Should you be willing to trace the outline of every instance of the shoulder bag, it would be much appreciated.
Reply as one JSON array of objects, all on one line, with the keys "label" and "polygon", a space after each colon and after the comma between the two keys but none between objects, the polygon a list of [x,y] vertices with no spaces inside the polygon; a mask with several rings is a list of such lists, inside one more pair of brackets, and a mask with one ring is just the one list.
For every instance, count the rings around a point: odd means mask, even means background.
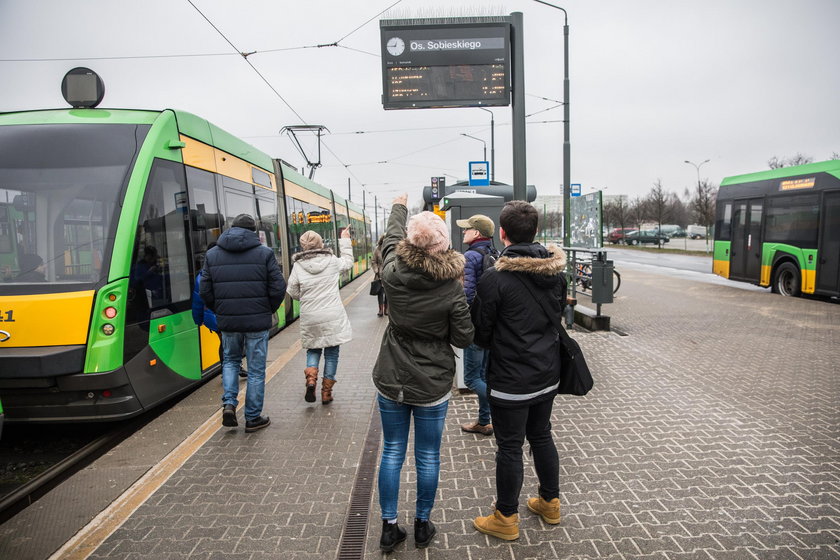
[{"label": "shoulder bag", "polygon": [[518,275],[514,273],[549,319],[560,339],[559,352],[561,367],[560,384],[558,388],[558,394],[566,394],[578,396],[584,396],[592,389],[594,382],[591,373],[578,343],[572,338],[568,334],[561,324],[560,315],[549,313],[537,297],[529,284]]}]

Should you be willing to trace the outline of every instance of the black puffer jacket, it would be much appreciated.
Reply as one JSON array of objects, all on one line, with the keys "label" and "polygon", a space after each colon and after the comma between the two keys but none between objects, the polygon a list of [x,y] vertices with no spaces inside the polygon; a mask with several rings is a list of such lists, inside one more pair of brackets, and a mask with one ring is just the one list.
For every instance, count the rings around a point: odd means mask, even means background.
[{"label": "black puffer jacket", "polygon": [[234,227],[225,231],[218,239],[217,246],[208,251],[200,285],[200,294],[207,307],[215,312],[219,331],[238,332],[255,332],[271,329],[272,316],[283,302],[286,289],[286,283],[272,250],[261,244],[256,233],[244,228]]},{"label": "black puffer jacket", "polygon": [[407,209],[402,205],[394,205],[390,217],[382,248],[384,262],[380,275],[390,308],[389,325],[384,334],[372,375],[375,386],[383,395],[394,401],[417,405],[428,404],[441,399],[451,390],[455,371],[454,353],[451,344],[462,349],[473,341],[473,329],[461,279],[464,271],[464,256],[451,249],[441,253],[430,253],[404,240]]},{"label": "black puffer jacket", "polygon": [[[559,338],[546,313],[561,315],[565,304],[566,282],[564,272],[567,258],[562,250],[552,245],[547,248],[537,243],[513,244],[504,249],[495,264],[482,275],[471,310],[472,319],[476,329],[475,343],[490,350],[487,378],[489,399],[495,404],[501,406],[524,406],[555,396],[560,377]],[[537,300],[522,282],[528,283]]]}]

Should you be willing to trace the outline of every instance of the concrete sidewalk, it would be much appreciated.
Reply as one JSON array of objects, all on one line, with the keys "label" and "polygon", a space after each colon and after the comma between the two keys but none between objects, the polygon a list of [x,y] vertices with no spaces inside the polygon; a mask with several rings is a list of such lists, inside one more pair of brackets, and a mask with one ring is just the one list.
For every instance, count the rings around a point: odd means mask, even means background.
[{"label": "concrete sidewalk", "polygon": [[[389,558],[516,559],[535,558],[701,560],[840,559],[840,305],[673,279],[634,270],[623,271],[621,292],[608,310],[615,328],[626,334],[575,332],[595,377],[596,388],[585,398],[557,398],[552,424],[561,462],[562,524],[550,527],[528,512],[523,501],[536,492],[536,479],[527,454],[519,541],[508,543],[477,533],[471,519],[491,512],[494,496],[494,439],[460,432],[460,423],[474,418],[477,408],[474,395],[453,393],[442,449],[442,471],[437,503],[432,515],[439,534],[430,549],[414,549],[412,534]],[[303,402],[304,352],[295,352],[296,324],[271,340],[273,356],[288,360],[266,387],[266,408],[273,425],[257,433],[245,434],[242,420],[238,429],[221,428],[217,411],[208,437],[159,488],[142,501],[88,557],[99,559],[215,559],[336,558],[363,446],[371,420],[378,422],[370,373],[386,321],[376,317],[376,299],[367,295],[367,278],[343,288],[344,297],[358,294],[347,304],[356,337],[342,348],[333,405]],[[401,486],[400,520],[411,532],[415,477],[410,448]],[[374,484],[364,557],[378,558],[379,510]]]}]

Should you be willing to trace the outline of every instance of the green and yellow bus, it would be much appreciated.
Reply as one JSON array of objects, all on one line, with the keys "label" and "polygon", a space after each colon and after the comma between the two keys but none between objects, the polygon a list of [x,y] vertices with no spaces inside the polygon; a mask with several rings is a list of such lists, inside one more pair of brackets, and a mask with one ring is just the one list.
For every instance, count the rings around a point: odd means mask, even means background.
[{"label": "green and yellow bus", "polygon": [[[192,322],[191,303],[194,281],[208,245],[217,239],[238,213],[254,215],[262,242],[274,251],[286,277],[302,230],[316,228],[335,251],[340,227],[351,225],[356,266],[342,281],[347,282],[367,269],[372,249],[369,221],[361,208],[200,117],[178,110],[125,110],[78,108],[0,114],[0,393],[6,422],[50,422],[115,420],[135,416],[218,372],[218,337]],[[298,315],[288,298],[277,314],[275,332]]]},{"label": "green and yellow bus", "polygon": [[769,287],[775,292],[787,296],[806,294],[840,296],[840,160],[827,161],[730,177],[723,180],[717,196],[713,272],[722,277]]}]

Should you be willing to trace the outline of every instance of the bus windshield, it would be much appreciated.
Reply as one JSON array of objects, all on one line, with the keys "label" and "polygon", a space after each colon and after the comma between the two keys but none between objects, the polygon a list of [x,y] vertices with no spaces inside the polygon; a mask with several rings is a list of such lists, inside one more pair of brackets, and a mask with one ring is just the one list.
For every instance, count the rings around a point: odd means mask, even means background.
[{"label": "bus windshield", "polygon": [[39,293],[91,289],[107,278],[109,257],[113,243],[121,201],[132,163],[149,129],[148,125],[122,124],[38,124],[0,126],[0,293],[22,293],[21,288]]}]

